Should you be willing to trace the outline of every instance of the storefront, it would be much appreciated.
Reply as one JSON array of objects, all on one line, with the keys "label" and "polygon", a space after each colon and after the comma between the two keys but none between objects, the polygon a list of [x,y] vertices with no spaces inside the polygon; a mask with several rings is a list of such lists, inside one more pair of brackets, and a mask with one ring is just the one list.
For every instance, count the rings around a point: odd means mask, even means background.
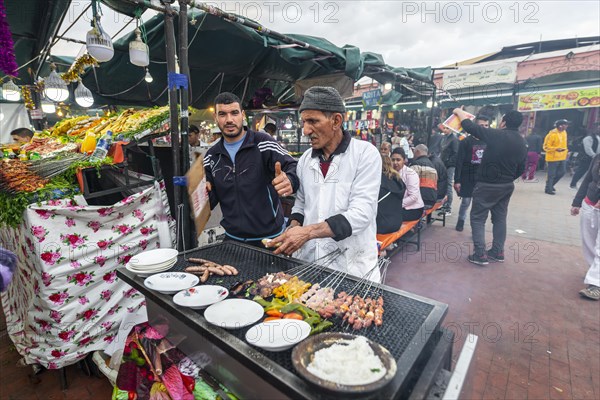
[{"label": "storefront", "polygon": [[598,128],[600,111],[600,87],[592,87],[572,88],[557,90],[539,91],[520,94],[518,102],[518,110],[527,115],[529,121],[528,132],[534,130],[543,135],[553,128],[555,120],[564,119],[570,121],[569,134],[573,137],[583,136],[588,132]]}]

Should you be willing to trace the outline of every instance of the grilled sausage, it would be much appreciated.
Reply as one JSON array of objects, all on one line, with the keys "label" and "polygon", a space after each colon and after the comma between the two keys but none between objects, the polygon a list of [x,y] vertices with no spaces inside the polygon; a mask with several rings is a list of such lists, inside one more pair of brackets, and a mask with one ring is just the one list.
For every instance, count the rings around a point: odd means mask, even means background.
[{"label": "grilled sausage", "polygon": [[218,275],[223,276],[225,275],[225,272],[221,269],[217,267],[210,266],[206,269],[210,272]]},{"label": "grilled sausage", "polygon": [[185,267],[185,272],[194,273],[199,273],[203,272],[208,268],[204,266],[193,265],[195,266],[190,266],[186,268]]},{"label": "grilled sausage", "polygon": [[204,283],[208,280],[210,273],[211,272],[207,269],[206,269],[200,279],[201,282]]}]

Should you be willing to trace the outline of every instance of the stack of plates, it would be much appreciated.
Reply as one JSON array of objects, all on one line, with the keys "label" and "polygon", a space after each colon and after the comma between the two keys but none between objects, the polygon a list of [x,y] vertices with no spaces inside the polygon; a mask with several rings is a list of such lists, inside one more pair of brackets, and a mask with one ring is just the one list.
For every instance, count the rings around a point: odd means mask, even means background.
[{"label": "stack of plates", "polygon": [[126,269],[143,277],[169,270],[177,261],[178,250],[173,249],[163,249],[161,248],[142,252],[131,258],[126,266]]}]

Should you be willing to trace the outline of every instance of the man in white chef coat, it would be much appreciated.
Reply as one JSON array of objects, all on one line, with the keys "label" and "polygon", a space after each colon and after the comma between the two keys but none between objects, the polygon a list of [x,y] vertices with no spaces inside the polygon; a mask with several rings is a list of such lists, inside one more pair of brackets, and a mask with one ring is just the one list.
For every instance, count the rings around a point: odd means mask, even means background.
[{"label": "man in white chef coat", "polygon": [[345,113],[344,101],[335,88],[327,87],[312,87],[306,91],[299,110],[303,126],[303,134],[310,139],[311,147],[301,157],[297,166],[297,175],[300,182],[288,229],[270,242],[268,246],[278,246],[274,253],[292,255],[307,261],[313,261],[339,248],[347,251],[330,266],[358,277],[366,277],[379,282],[379,271],[374,269],[377,261],[376,225],[377,205],[382,169],[381,157],[376,147],[368,142],[352,139],[349,133],[342,129]]}]

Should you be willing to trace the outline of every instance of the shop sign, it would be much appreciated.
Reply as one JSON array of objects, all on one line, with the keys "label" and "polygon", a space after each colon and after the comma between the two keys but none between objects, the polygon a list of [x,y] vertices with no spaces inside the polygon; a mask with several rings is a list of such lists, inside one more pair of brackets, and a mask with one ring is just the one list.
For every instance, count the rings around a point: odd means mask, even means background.
[{"label": "shop sign", "polygon": [[542,93],[533,93],[523,94],[519,96],[518,111],[535,111],[578,108],[600,107],[600,87],[593,88],[575,89],[570,89],[558,91]]},{"label": "shop sign", "polygon": [[365,107],[370,107],[377,106],[379,103],[382,94],[380,89],[378,89],[369,91],[363,93],[362,96],[363,103]]},{"label": "shop sign", "polygon": [[481,86],[506,83],[511,84],[516,80],[517,62],[511,62],[477,67],[460,67],[455,70],[445,71],[443,74],[443,86],[444,90],[455,90],[473,86]]}]

